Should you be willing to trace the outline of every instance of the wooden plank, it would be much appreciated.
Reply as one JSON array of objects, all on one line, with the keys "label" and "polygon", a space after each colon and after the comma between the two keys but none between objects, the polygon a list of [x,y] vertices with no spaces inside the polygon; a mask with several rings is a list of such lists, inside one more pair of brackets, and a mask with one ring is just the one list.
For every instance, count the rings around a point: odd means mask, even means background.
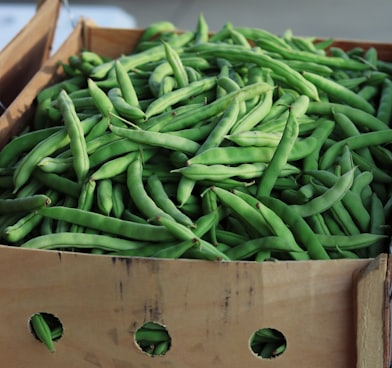
[{"label": "wooden plank", "polygon": [[11,104],[0,118],[0,147],[1,147],[31,122],[34,111],[34,101],[39,91],[52,84],[60,80],[64,77],[63,70],[59,62],[68,62],[68,57],[72,54],[78,54],[83,46],[82,30],[82,24],[79,23],[56,53],[46,62],[27,84],[18,97]]},{"label": "wooden plank", "polygon": [[[26,250],[12,247],[0,247],[0,302],[2,306],[0,317],[0,365],[7,366],[12,362],[14,367],[101,367],[265,367],[274,368],[295,367],[342,368],[353,367],[355,363],[354,307],[352,293],[352,273],[368,264],[370,260],[298,261],[257,263],[251,262],[230,262],[220,263],[191,260],[166,260],[102,256],[51,251]],[[145,322],[150,320],[164,324],[172,338],[172,347],[165,356],[149,357],[137,347],[133,340],[133,332]],[[28,331],[28,318],[35,312],[54,313],[63,322],[64,336],[55,344],[56,350],[53,354]],[[277,328],[287,338],[287,350],[279,357],[263,360],[252,353],[248,345],[251,336],[258,328]]]},{"label": "wooden plank", "polygon": [[60,0],[48,0],[38,3],[37,10],[35,14],[25,26],[20,31],[0,52],[0,101],[5,107],[9,106],[23,88],[49,57],[53,40],[61,3]]},{"label": "wooden plank", "polygon": [[377,367],[382,368],[389,367],[389,348],[386,343],[389,332],[390,315],[389,310],[389,289],[387,280],[388,260],[388,256],[384,254],[375,259],[356,275],[356,321],[357,357],[357,368]]}]

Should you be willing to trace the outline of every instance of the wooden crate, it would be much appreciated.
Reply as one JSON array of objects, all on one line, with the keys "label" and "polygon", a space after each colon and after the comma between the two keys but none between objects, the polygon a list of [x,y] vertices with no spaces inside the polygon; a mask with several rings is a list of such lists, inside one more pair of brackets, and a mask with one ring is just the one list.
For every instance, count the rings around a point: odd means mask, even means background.
[{"label": "wooden crate", "polygon": [[[42,251],[0,246],[0,302],[2,306],[0,317],[0,362],[2,366],[77,367],[223,367],[304,367],[334,368],[361,367],[385,368],[389,366],[389,293],[390,277],[389,256],[381,255],[376,259],[316,261],[258,262],[212,262],[192,260],[169,260],[104,256],[54,251]],[[119,30],[99,28],[82,21],[52,58],[49,59],[0,119],[0,147],[30,121],[36,94],[45,87],[62,78],[62,70],[58,63],[86,48],[106,56],[115,57],[131,51],[143,30]],[[149,357],[136,346],[133,334],[145,321],[154,321],[166,326],[172,339],[172,346],[165,356]],[[56,351],[52,353],[36,340],[29,330],[28,323],[30,316],[37,312],[53,313],[62,321],[65,335],[56,343]],[[287,349],[281,356],[271,359],[262,359],[254,355],[249,346],[250,336],[259,328],[276,328],[287,338]],[[378,46],[385,59],[392,60],[392,49],[383,43]],[[362,43],[339,41],[339,44],[351,47]]]},{"label": "wooden crate", "polygon": [[[50,54],[61,3],[61,0],[46,0],[37,2],[37,10],[34,16],[30,20],[0,52],[0,102],[7,108],[23,88],[39,69],[48,58]],[[0,109],[0,115],[4,110]]]}]

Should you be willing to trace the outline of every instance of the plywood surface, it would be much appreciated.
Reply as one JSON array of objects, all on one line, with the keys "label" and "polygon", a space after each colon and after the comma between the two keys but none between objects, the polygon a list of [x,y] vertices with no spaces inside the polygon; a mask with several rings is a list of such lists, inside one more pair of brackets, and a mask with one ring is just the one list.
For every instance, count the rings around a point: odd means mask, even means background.
[{"label": "plywood surface", "polygon": [[389,291],[387,287],[387,276],[388,258],[385,256],[380,256],[359,272],[356,279],[356,304],[357,322],[356,326],[357,354],[357,368],[362,368],[371,367],[378,368],[389,367],[389,359],[386,355],[387,348],[386,343],[389,330],[389,313],[386,313],[387,309],[385,303],[389,298]]},{"label": "plywood surface", "polygon": [[[258,264],[251,262],[218,263],[202,261],[115,258],[100,256],[0,247],[0,302],[2,306],[0,337],[0,365],[18,367],[32,366],[37,367],[171,367],[310,367],[353,367],[355,363],[354,300],[352,293],[352,273],[368,264],[367,260],[353,260],[298,262],[278,262]],[[153,358],[140,351],[133,341],[133,332],[147,320],[165,324],[172,338],[172,347],[166,355]],[[64,336],[56,344],[56,352],[51,353],[31,335],[28,329],[28,317],[37,312],[54,313],[64,325]],[[287,350],[279,357],[269,360],[262,360],[251,353],[248,343],[251,336],[257,329],[266,327],[279,329],[287,338]]]},{"label": "plywood surface", "polygon": [[5,107],[9,106],[23,88],[36,73],[49,56],[59,13],[61,1],[57,0],[43,0],[38,3],[36,13],[32,18],[20,31],[5,47],[0,53],[0,101]]}]

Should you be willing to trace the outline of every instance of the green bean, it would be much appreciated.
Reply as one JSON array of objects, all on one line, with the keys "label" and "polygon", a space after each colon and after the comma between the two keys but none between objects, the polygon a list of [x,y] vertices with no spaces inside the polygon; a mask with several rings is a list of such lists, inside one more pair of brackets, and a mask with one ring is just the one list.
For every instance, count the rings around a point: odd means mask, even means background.
[{"label": "green bean", "polygon": [[[77,206],[77,199],[73,197],[67,195],[64,199],[60,199],[57,204],[58,206],[71,207],[71,208]],[[56,221],[55,229],[55,233],[65,232],[69,231],[69,230],[71,226],[69,223],[62,221]]]},{"label": "green bean", "polygon": [[191,240],[195,239],[198,243],[200,252],[208,254],[216,260],[227,261],[231,260],[225,254],[221,252],[213,245],[206,241],[201,238],[198,238],[191,229],[177,222],[173,219],[168,217],[158,217],[157,221],[162,225],[176,238],[183,241],[187,240]]},{"label": "green bean", "polygon": [[379,235],[380,239],[372,243],[368,249],[368,256],[374,258],[381,253],[385,253],[387,250],[387,246],[385,236],[385,227],[387,223],[386,216],[384,209],[383,203],[376,193],[373,193],[371,200],[371,216],[370,230],[372,234]]},{"label": "green bean", "polygon": [[382,234],[366,233],[360,233],[362,234],[348,235],[334,235],[316,234],[316,236],[319,240],[325,249],[333,250],[338,247],[345,250],[356,250],[364,248],[370,247],[380,241],[385,241],[387,238],[387,236]]},{"label": "green bean", "polygon": [[[43,140],[31,149],[21,160],[15,169],[13,177],[14,183],[14,194],[28,181],[36,166],[43,157],[49,156],[53,153],[69,144],[70,138],[64,128],[55,132],[47,138]],[[85,135],[91,129],[95,122],[93,119],[85,119],[81,124]]]},{"label": "green bean", "polygon": [[362,170],[360,171],[368,172],[372,174],[375,182],[382,183],[391,183],[392,181],[392,176],[388,173],[376,166],[375,166],[373,162],[371,162],[362,156],[353,151],[352,154],[353,160],[355,165],[356,165]]},{"label": "green bean", "polygon": [[239,196],[227,190],[217,187],[212,187],[208,190],[212,190],[216,194],[218,198],[225,206],[229,208],[255,231],[262,236],[267,236],[272,235],[268,222],[266,220],[257,209],[258,208],[252,206]]},{"label": "green bean", "polygon": [[263,124],[264,124],[269,121],[274,120],[280,116],[284,113],[288,114],[288,106],[290,106],[295,100],[298,96],[298,94],[290,91],[285,91],[281,96],[274,101],[270,109],[266,115],[263,120]]},{"label": "green bean", "polygon": [[104,91],[99,87],[98,86],[94,80],[90,79],[88,79],[88,87],[90,94],[90,95],[93,99],[96,106],[102,115],[106,117],[110,116],[110,113],[113,112],[114,108],[112,103]]},{"label": "green bean", "polygon": [[111,179],[103,179],[97,182],[97,203],[98,207],[102,213],[109,216],[112,210],[113,206],[113,184]]},{"label": "green bean", "polygon": [[187,176],[182,176],[179,181],[178,184],[176,198],[179,204],[180,209],[181,208],[186,204],[188,200],[191,195],[196,183],[195,180],[185,177]]},{"label": "green bean", "polygon": [[377,118],[385,123],[389,125],[391,124],[392,114],[392,80],[390,79],[385,79],[382,86],[380,99],[376,114]]},{"label": "green bean", "polygon": [[126,101],[119,87],[114,87],[109,90],[107,94],[112,104],[114,109],[118,112],[120,116],[126,119],[130,119],[133,123],[133,121],[139,122],[137,121],[143,121],[145,118],[145,114],[138,105],[133,105]]},{"label": "green bean", "polygon": [[[268,163],[272,158],[276,149],[275,147],[266,147],[248,146],[244,147],[238,146],[219,146],[204,151],[199,154],[192,157],[188,160],[187,165],[196,164],[203,164],[207,165],[220,164],[229,164],[231,165],[245,163],[254,163],[261,162]],[[305,157],[314,149],[315,145],[299,145],[294,145],[293,150],[289,153],[288,161],[296,161]],[[310,150],[305,150],[302,148],[307,148]]]},{"label": "green bean", "polygon": [[43,314],[37,313],[32,316],[30,320],[31,326],[38,339],[45,344],[48,349],[52,352],[56,351],[55,350],[52,338],[51,332],[49,326],[42,315]]},{"label": "green bean", "polygon": [[152,221],[158,216],[162,217],[166,216],[172,218],[172,216],[159,207],[156,203],[147,192],[143,182],[142,173],[143,165],[141,161],[140,157],[136,156],[136,159],[129,163],[127,170],[127,187],[131,198],[133,202],[139,211],[146,216],[147,220]]},{"label": "green bean", "polygon": [[159,21],[151,23],[143,30],[143,32],[139,40],[139,42],[141,42],[149,40],[156,37],[157,35],[161,35],[162,33],[166,33],[170,32],[175,31],[175,27],[173,23],[168,21]]},{"label": "green bean", "polygon": [[388,129],[388,130],[375,131],[371,132],[363,133],[359,135],[348,137],[337,142],[328,148],[325,152],[320,159],[320,168],[323,169],[329,168],[331,166],[338,155],[346,145],[352,150],[354,150],[375,145],[381,145],[390,142],[392,139],[392,131]]},{"label": "green bean", "polygon": [[333,73],[333,69],[331,67],[313,62],[307,62],[305,63],[301,61],[297,60],[287,60],[287,59],[283,61],[288,65],[288,66],[297,71],[301,73],[308,72],[314,73],[318,75],[326,77],[330,77]]},{"label": "green bean", "polygon": [[282,201],[276,198],[270,197],[259,198],[261,202],[273,210],[287,225],[291,230],[298,244],[305,249],[306,249],[311,259],[330,259],[327,253],[313,231],[301,215],[297,211],[293,211],[290,206],[286,204]]},{"label": "green bean", "polygon": [[162,40],[163,46],[164,44],[165,54],[166,58],[172,68],[175,79],[179,87],[182,88],[188,85],[189,83],[188,77],[184,66],[182,62],[178,52],[171,46],[166,42]]},{"label": "green bean", "polygon": [[[86,211],[91,211],[92,207],[93,207],[94,199],[96,188],[96,182],[95,180],[90,178],[83,183],[81,189],[78,200],[77,208]],[[78,224],[73,224],[71,227],[71,231],[74,232],[83,232],[83,228],[82,227],[77,225]]]},{"label": "green bean", "polygon": [[290,246],[284,238],[277,236],[272,235],[270,236],[264,236],[260,238],[251,239],[244,242],[238,245],[233,247],[225,252],[228,257],[233,260],[245,260],[249,259],[253,256],[260,251],[265,250],[271,251],[286,252],[288,251],[288,246]]},{"label": "green bean", "polygon": [[75,198],[79,196],[80,191],[81,187],[81,184],[76,182],[65,176],[60,175],[55,173],[51,173],[41,172],[38,170],[33,171],[33,178],[50,188],[57,191]]},{"label": "green bean", "polygon": [[46,195],[42,194],[36,194],[27,197],[17,198],[12,198],[4,199],[0,198],[0,214],[7,214],[16,213],[20,212],[20,213],[37,210],[42,207],[50,205],[51,201],[50,197]]},{"label": "green bean", "polygon": [[[189,104],[179,106],[162,113],[153,117],[152,117],[143,123],[143,129],[151,131],[160,131],[168,124],[172,121],[174,117],[178,117],[182,115],[185,115],[190,112],[195,113],[193,112],[198,111],[193,109],[198,109],[202,106],[204,106],[204,103],[197,103],[187,105]],[[182,125],[178,130],[183,129]],[[175,131],[178,129],[174,129],[171,131]]]},{"label": "green bean", "polygon": [[121,218],[125,209],[125,204],[124,199],[125,195],[125,191],[124,187],[120,184],[116,183],[112,183],[112,202],[113,204],[112,209],[112,213],[113,217],[117,218]]},{"label": "green bean", "polygon": [[61,232],[47,235],[43,235],[30,239],[21,245],[22,248],[39,249],[51,249],[49,250],[60,249],[74,248],[81,249],[88,249],[97,248],[106,251],[118,251],[139,249],[149,243],[124,239],[108,235],[67,232]]},{"label": "green bean", "polygon": [[213,119],[212,121],[204,124],[185,129],[174,131],[169,131],[170,134],[191,140],[192,141],[201,142],[199,141],[204,141],[211,133],[216,125],[216,123]]},{"label": "green bean", "polygon": [[170,77],[170,80],[175,82],[176,85],[176,83],[175,79],[171,77],[173,70],[171,66],[168,61],[165,61],[161,62],[155,67],[151,73],[150,77],[148,79],[148,84],[153,96],[161,96],[160,90],[161,91],[163,87],[162,87],[164,80]]},{"label": "green bean", "polygon": [[342,201],[339,201],[334,203],[330,210],[337,223],[339,224],[345,234],[350,235],[360,234],[360,230],[359,229],[353,220],[350,213],[349,212],[344,205]]},{"label": "green bean", "polygon": [[328,227],[325,220],[324,214],[319,213],[314,215],[307,218],[307,221],[310,226],[316,234],[332,235],[331,234],[330,230]]},{"label": "green bean", "polygon": [[240,106],[238,100],[234,99],[232,103],[226,110],[213,129],[206,139],[205,139],[196,152],[196,155],[210,148],[219,146],[225,137],[237,120],[239,113]]},{"label": "green bean", "polygon": [[[341,113],[334,113],[335,122],[336,122],[340,130],[343,134],[343,138],[346,138],[351,136],[360,135],[361,133],[351,119],[347,116]],[[368,148],[366,147],[359,149],[358,152],[359,153],[370,160],[372,160],[372,158]]]},{"label": "green bean", "polygon": [[221,113],[231,104],[234,99],[236,99],[240,102],[262,94],[273,88],[269,84],[262,82],[246,86],[235,92],[232,92],[201,107],[197,106],[197,110],[192,109],[180,115],[175,116],[161,131],[171,131],[185,128],[185,127],[193,125],[197,121],[201,121],[217,115]]},{"label": "green bean", "polygon": [[278,236],[286,240],[286,246],[285,250],[289,252],[296,252],[303,253],[303,250],[297,245],[292,233],[283,222],[281,218],[272,210],[257,199],[258,198],[238,190],[233,190],[233,193],[237,195],[241,198],[245,200],[249,204],[258,209],[262,216],[265,220],[272,234]]},{"label": "green bean", "polygon": [[70,138],[70,148],[72,153],[73,165],[77,178],[80,184],[86,177],[89,169],[89,162],[84,134],[80,121],[76,114],[75,108],[70,98],[66,92],[62,90],[59,95],[59,106],[64,119],[64,124],[67,130],[67,132]]},{"label": "green bean", "polygon": [[120,139],[114,139],[103,145],[92,152],[89,156],[90,163],[90,167],[93,168],[106,162],[116,157],[118,157],[124,154],[127,154],[133,151],[137,151],[146,147],[138,143],[132,141],[126,138],[118,137]]},{"label": "green bean", "polygon": [[33,148],[37,144],[50,136],[61,129],[61,127],[56,126],[54,127],[46,128],[38,130],[35,130],[21,134],[15,137],[4,146],[0,152],[0,167],[6,167],[16,160],[20,154],[24,152],[27,152]]},{"label": "green bean", "polygon": [[157,252],[153,254],[153,257],[160,258],[164,258],[175,259],[179,258],[187,251],[191,248],[200,246],[199,242],[196,238],[188,239],[172,245],[168,247],[160,248]]},{"label": "green bean", "polygon": [[329,188],[323,193],[304,204],[298,205],[290,205],[290,208],[301,216],[306,217],[322,212],[332,207],[334,203],[340,201],[347,193],[353,183],[354,177],[355,167],[343,175],[339,177],[335,184]]},{"label": "green bean", "polygon": [[173,239],[172,235],[162,226],[147,224],[141,224],[115,218],[101,214],[74,208],[70,208],[58,206],[52,206],[45,209],[39,209],[38,214],[58,220],[66,221],[75,224],[88,228],[96,229],[105,233],[112,234],[135,240],[156,242],[163,241],[169,241]]},{"label": "green bean", "polygon": [[[258,102],[249,112],[244,115],[235,123],[230,132],[232,134],[248,131],[251,129],[264,119],[269,113],[273,103],[273,99],[274,89],[271,89],[262,95]],[[273,81],[270,75],[268,74],[265,81],[273,86]]]},{"label": "green bean", "polygon": [[319,99],[318,92],[314,85],[310,83],[297,72],[279,60],[262,53],[253,51],[237,45],[232,45],[228,46],[223,44],[206,43],[204,44],[195,46],[190,48],[190,50],[205,56],[223,57],[235,62],[250,62],[270,69],[275,73],[285,78],[292,86],[295,89],[312,99],[318,101]]},{"label": "green bean", "polygon": [[203,14],[204,13],[200,13],[198,17],[195,33],[195,41],[194,39],[195,44],[201,43],[208,42],[209,36],[209,27]]},{"label": "green bean", "polygon": [[[370,215],[363,202],[360,195],[361,189],[357,187],[360,184],[361,188],[363,185],[357,182],[364,180],[365,178],[367,185],[371,183],[373,176],[368,172],[363,172],[355,177],[351,188],[342,199],[343,203],[350,213],[360,228],[362,232],[368,231],[370,222]],[[336,183],[337,177],[336,175],[329,171],[316,170],[314,171],[309,171],[306,173],[313,177],[319,181],[324,185],[330,187]]]},{"label": "green bean", "polygon": [[41,170],[48,173],[58,173],[56,174],[67,172],[71,167],[72,169],[72,157],[45,157],[41,159],[37,165],[40,169]]},{"label": "green bean", "polygon": [[332,99],[341,103],[346,104],[355,108],[361,109],[370,114],[374,114],[375,110],[373,106],[360,96],[359,96],[354,92],[331,79],[309,72],[304,72],[303,74],[306,79],[315,84],[318,88],[326,93]]},{"label": "green bean", "polygon": [[[233,166],[217,164],[213,165],[192,164],[176,169],[170,171],[180,173],[190,179],[197,181],[211,180],[212,181],[219,181],[234,177],[245,179],[250,179],[257,178],[263,175],[268,163],[260,162],[248,164],[246,163]],[[279,177],[283,177],[300,173],[300,169],[287,163],[278,174]]]},{"label": "green bean", "polygon": [[124,173],[127,169],[129,164],[136,159],[139,154],[139,151],[133,151],[105,162],[100,166],[92,173],[91,173],[90,177],[95,180],[100,180],[114,177],[117,175]]},{"label": "green bean", "polygon": [[139,100],[134,86],[131,78],[123,67],[123,66],[117,59],[114,64],[115,70],[116,78],[121,94],[124,99],[128,104],[137,108],[140,107]]},{"label": "green bean", "polygon": [[150,195],[153,200],[162,210],[168,214],[177,221],[182,224],[187,226],[194,227],[194,223],[190,218],[177,208],[166,192],[164,187],[157,175],[150,175],[147,180],[147,188]]},{"label": "green bean", "polygon": [[224,137],[239,146],[251,146],[272,147],[276,147],[281,139],[282,135],[282,132],[267,132],[256,130],[250,130],[246,131],[242,131],[233,133]]},{"label": "green bean", "polygon": [[386,124],[375,116],[364,111],[350,106],[338,103],[326,102],[314,102],[310,101],[307,113],[310,114],[322,114],[322,115],[334,113],[342,113],[349,117],[358,127],[359,130],[376,130],[385,130],[390,128]]},{"label": "green bean", "polygon": [[257,40],[257,44],[264,49],[274,53],[278,53],[279,54],[286,59],[297,60],[305,62],[314,62],[318,64],[326,65],[332,67],[342,69],[356,70],[358,71],[369,70],[370,68],[367,64],[351,59],[345,59],[340,57],[336,57],[324,55],[319,55],[311,52],[301,51],[285,48],[269,39],[264,38]]},{"label": "green bean", "polygon": [[192,141],[188,139],[166,133],[165,133],[134,129],[117,127],[113,125],[110,125],[109,128],[112,132],[121,137],[126,138],[138,143],[160,147],[162,147],[173,150],[178,150],[182,152],[189,153],[195,153],[199,149],[200,145],[199,143]]},{"label": "green bean", "polygon": [[80,89],[83,85],[85,81],[84,77],[80,75],[73,77],[61,81],[50,86],[45,88],[37,94],[37,101],[39,104],[50,97],[51,101],[57,97],[61,90],[66,90],[67,92],[71,92],[71,90],[76,90]]},{"label": "green bean", "polygon": [[201,180],[207,180],[218,181],[233,177],[236,177],[248,179],[259,177],[264,171],[267,165],[266,163],[255,163],[253,164],[241,164],[236,166],[220,165],[214,165],[192,164],[176,169],[170,171],[179,173],[192,180],[198,181]]},{"label": "green bean", "polygon": [[257,192],[257,196],[269,196],[274,186],[276,180],[279,175],[279,173],[288,162],[289,155],[292,150],[299,133],[298,123],[293,109],[290,109],[287,123],[277,147],[268,165],[259,180]]},{"label": "green bean", "polygon": [[303,162],[303,169],[305,172],[309,170],[317,170],[319,167],[319,161],[320,153],[323,147],[324,143],[333,131],[335,126],[335,122],[331,120],[326,119],[326,120],[319,120],[319,126],[314,130],[309,138],[316,138],[317,143],[314,149],[308,154],[304,157]]},{"label": "green bean", "polygon": [[1,233],[1,237],[8,243],[18,244],[18,243],[31,233],[33,229],[37,227],[42,221],[42,216],[40,216],[35,212],[30,212],[20,218],[15,222],[4,227]]},{"label": "green bean", "polygon": [[241,244],[246,241],[250,238],[243,235],[230,230],[224,230],[218,227],[216,230],[216,235],[218,244],[219,243],[224,243],[231,247],[234,247]]},{"label": "green bean", "polygon": [[212,77],[206,77],[201,80],[191,83],[181,88],[171,91],[173,92],[168,93],[163,96],[159,97],[150,103],[145,112],[146,119],[152,116],[164,112],[168,108],[190,97],[195,96],[211,89],[216,85],[216,78]]},{"label": "green bean", "polygon": [[176,88],[177,84],[176,80],[173,77],[169,76],[165,76],[159,86],[159,90],[157,93],[157,97],[160,97],[165,95],[171,92]]}]

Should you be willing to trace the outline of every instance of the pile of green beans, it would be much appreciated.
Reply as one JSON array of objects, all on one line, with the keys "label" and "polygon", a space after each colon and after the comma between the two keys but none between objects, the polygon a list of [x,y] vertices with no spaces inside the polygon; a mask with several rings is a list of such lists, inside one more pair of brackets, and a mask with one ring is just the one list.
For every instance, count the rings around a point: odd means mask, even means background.
[{"label": "pile of green beans", "polygon": [[226,24],[213,35],[201,14],[194,31],[179,32],[170,22],[158,22],[147,27],[131,54],[109,59],[87,50],[71,56],[63,67],[65,75],[62,81],[43,89],[37,96],[34,119],[26,129],[4,146],[0,153],[0,234],[2,243],[26,248],[55,249],[121,256],[200,259],[230,261],[302,260],[373,257],[389,249],[392,166],[392,62],[379,59],[376,48],[344,50],[336,46],[331,39],[320,41],[310,37],[298,37],[288,31],[279,37],[261,29]]}]

